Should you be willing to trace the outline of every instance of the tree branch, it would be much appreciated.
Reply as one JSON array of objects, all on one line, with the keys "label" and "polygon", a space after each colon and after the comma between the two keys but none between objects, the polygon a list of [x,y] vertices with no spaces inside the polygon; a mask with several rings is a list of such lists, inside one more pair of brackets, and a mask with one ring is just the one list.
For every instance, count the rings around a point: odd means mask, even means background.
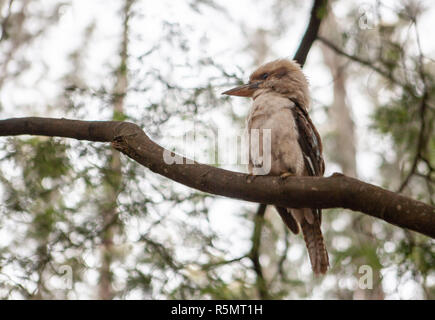
[{"label": "tree branch", "polygon": [[311,11],[309,24],[298,48],[298,49],[293,58],[296,61],[303,67],[305,63],[308,54],[310,50],[312,45],[317,38],[321,22],[323,17],[326,12],[327,0],[315,0]]},{"label": "tree branch", "polygon": [[318,36],[317,39],[326,46],[332,50],[337,54],[345,57],[366,67],[372,70],[386,78],[396,85],[406,88],[406,86],[398,80],[391,74],[387,72],[376,66],[374,62],[364,59],[360,57],[354,56],[345,52],[329,40],[321,36]]},{"label": "tree branch", "polygon": [[0,136],[8,136],[25,134],[50,136],[67,137],[82,140],[105,142],[112,142],[112,146],[152,171],[187,186],[204,192],[247,201],[296,208],[308,207],[323,208],[335,208],[340,207],[362,212],[371,216],[381,219],[397,226],[419,232],[435,239],[435,207],[424,203],[361,181],[339,174],[335,174],[330,177],[290,177],[283,181],[278,177],[258,176],[251,182],[248,175],[208,166],[177,155],[176,159],[181,164],[166,164],[163,157],[164,152],[171,153],[153,142],[137,125],[128,122],[108,121],[85,121],[62,119],[29,117],[0,120]]},{"label": "tree branch", "polygon": [[264,217],[267,205],[265,204],[259,204],[254,221],[254,229],[252,237],[252,246],[250,254],[250,258],[253,264],[253,268],[256,274],[257,278],[257,288],[260,299],[264,300],[270,298],[268,293],[267,284],[260,261],[260,250],[262,229],[264,224]]}]

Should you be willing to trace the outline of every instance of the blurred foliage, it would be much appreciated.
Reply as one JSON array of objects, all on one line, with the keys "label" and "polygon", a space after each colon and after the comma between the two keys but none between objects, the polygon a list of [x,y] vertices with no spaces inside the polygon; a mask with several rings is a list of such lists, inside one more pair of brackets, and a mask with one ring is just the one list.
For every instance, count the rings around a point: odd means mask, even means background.
[{"label": "blurred foliage", "polygon": [[[0,212],[0,294],[0,298],[97,298],[103,254],[110,254],[110,279],[115,298],[224,299],[255,299],[259,297],[258,276],[252,265],[252,245],[256,206],[233,202],[233,218],[226,223],[226,235],[212,223],[217,220],[212,208],[223,210],[218,198],[197,192],[156,175],[121,155],[120,173],[110,166],[115,156],[108,145],[54,138],[36,137],[19,137],[0,140],[0,188],[2,195]],[[120,57],[100,64],[104,77],[92,78],[89,56],[98,44],[98,23],[94,20],[76,35],[81,41],[68,56],[68,69],[56,83],[60,93],[41,110],[26,109],[26,113],[59,114],[67,118],[87,119],[97,116],[99,120],[124,120],[137,123],[154,139],[168,148],[177,148],[185,133],[177,129],[190,127],[194,119],[195,131],[205,135],[218,127],[217,118],[222,116],[232,125],[242,128],[244,115],[237,103],[229,104],[230,99],[219,95],[220,89],[229,84],[241,84],[246,77],[245,65],[222,65],[219,57],[211,57],[207,51],[208,33],[191,23],[166,16],[161,16],[159,37],[154,44],[142,41],[141,36],[146,3],[138,0],[133,2],[129,43],[134,47],[125,64]],[[434,117],[435,68],[431,59],[423,56],[416,45],[416,36],[399,41],[424,11],[406,7],[388,8],[379,0],[377,21],[373,29],[358,28],[360,13],[356,3],[341,20],[343,51],[369,62],[383,74],[353,61],[350,79],[359,85],[369,77],[378,89],[373,96],[360,89],[373,105],[370,129],[382,139],[389,139],[389,150],[393,155],[380,154],[379,183],[392,190],[397,190],[411,171],[410,178],[403,190],[406,195],[432,203],[435,160]],[[416,298],[435,299],[435,253],[433,240],[361,215],[334,209],[324,212],[323,229],[331,257],[331,270],[325,278],[312,278],[303,240],[287,232],[273,209],[267,208],[259,240],[258,252],[269,298],[288,299],[319,297],[352,299],[358,297],[359,265],[370,265],[376,274],[373,298],[396,297],[402,279],[409,277],[424,292]],[[56,29],[58,13],[70,9],[71,3],[57,2],[50,7],[27,5],[28,1],[14,1],[14,7],[9,9],[1,2],[3,15],[1,48],[11,48],[11,43],[18,44],[13,55],[1,55],[2,63],[21,65],[19,72],[10,67],[3,69],[0,85],[19,86],[19,78],[31,74],[43,78],[50,67],[46,62],[40,71],[28,69],[36,60],[29,58],[36,49],[29,44],[35,40],[42,41],[49,27]],[[261,39],[266,48],[291,34],[289,16],[301,9],[302,1],[276,0],[270,6],[258,0],[258,5],[267,7],[272,18],[269,29],[260,32],[232,19],[230,10],[215,1],[186,1],[186,8],[195,18],[204,19],[211,14],[221,15],[222,23],[232,24],[250,39]],[[258,54],[252,61],[275,55],[272,49],[264,53],[262,48],[243,43],[236,49]],[[128,77],[127,93],[113,93],[119,73]],[[383,276],[393,272],[397,284],[394,290],[384,291]],[[30,37],[28,27],[21,19],[37,19],[40,29]],[[65,286],[62,266],[71,266],[72,288]],[[383,23],[381,10],[387,10],[397,18],[394,24]],[[116,209],[116,219],[105,221],[101,212],[112,208]],[[212,142],[205,139],[205,153],[216,160]],[[106,243],[108,230],[112,230],[110,252],[102,250]],[[123,111],[113,110],[113,103],[125,98]],[[121,26],[120,7],[113,14]],[[341,0],[333,2],[333,7],[344,4]],[[205,49],[199,52],[195,49],[200,43]],[[11,104],[8,110],[24,107]],[[10,115],[3,106],[2,116]],[[416,158],[415,172],[411,172]]]}]

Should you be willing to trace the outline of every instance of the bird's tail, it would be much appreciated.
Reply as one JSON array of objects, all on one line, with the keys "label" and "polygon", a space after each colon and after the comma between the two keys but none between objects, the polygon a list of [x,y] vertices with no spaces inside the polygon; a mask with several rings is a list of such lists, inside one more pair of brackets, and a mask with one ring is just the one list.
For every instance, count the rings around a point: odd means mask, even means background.
[{"label": "bird's tail", "polygon": [[307,248],[313,272],[316,274],[325,274],[329,265],[329,260],[328,255],[320,227],[321,219],[321,212],[314,212],[318,209],[291,209],[292,213],[298,221],[301,227],[304,238]]}]

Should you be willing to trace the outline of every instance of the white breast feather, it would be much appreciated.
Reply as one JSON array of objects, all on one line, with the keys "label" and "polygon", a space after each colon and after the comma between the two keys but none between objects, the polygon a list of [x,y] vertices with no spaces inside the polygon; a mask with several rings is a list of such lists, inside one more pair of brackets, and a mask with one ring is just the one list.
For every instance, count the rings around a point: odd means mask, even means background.
[{"label": "white breast feather", "polygon": [[[270,173],[264,174],[279,175],[285,172],[291,172],[297,175],[302,175],[304,171],[304,163],[303,156],[298,141],[298,133],[292,113],[291,108],[295,107],[294,103],[290,100],[272,92],[259,95],[254,101],[250,112],[247,119],[247,126],[250,144],[250,147],[255,150],[259,150],[259,155],[254,152],[250,152],[250,160],[249,171],[253,174],[253,167],[267,167],[265,164],[267,154],[263,154],[263,150],[267,151],[267,147],[262,144],[263,140],[261,134],[263,129],[271,129],[271,141],[264,140],[264,143],[270,143],[271,159]],[[260,135],[258,140],[252,133],[252,129],[259,129]]]}]

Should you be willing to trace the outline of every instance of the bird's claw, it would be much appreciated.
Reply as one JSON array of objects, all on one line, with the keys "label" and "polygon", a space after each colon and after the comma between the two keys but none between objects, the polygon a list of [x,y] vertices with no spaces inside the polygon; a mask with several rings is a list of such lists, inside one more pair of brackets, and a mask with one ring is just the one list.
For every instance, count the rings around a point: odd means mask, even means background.
[{"label": "bird's claw", "polygon": [[281,180],[285,180],[287,178],[291,176],[295,176],[295,174],[290,172],[285,172],[283,173],[279,176]]},{"label": "bird's claw", "polygon": [[246,178],[246,182],[249,183],[253,182],[255,180],[256,176],[257,175],[252,174],[248,174]]}]

